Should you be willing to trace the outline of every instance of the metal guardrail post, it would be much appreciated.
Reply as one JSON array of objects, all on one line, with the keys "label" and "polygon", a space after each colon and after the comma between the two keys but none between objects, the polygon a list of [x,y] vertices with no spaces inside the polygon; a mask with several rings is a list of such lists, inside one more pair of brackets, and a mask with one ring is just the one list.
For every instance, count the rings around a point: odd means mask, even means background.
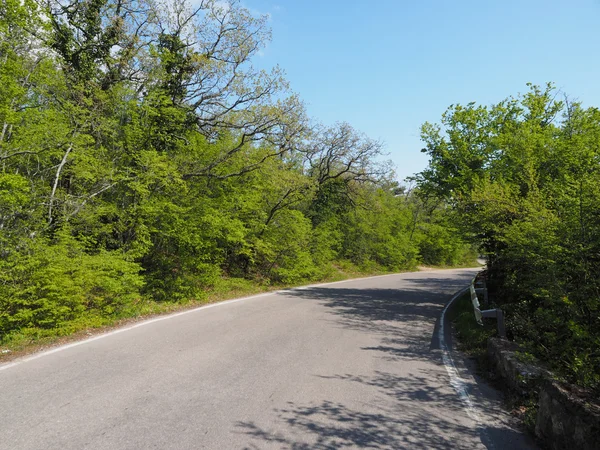
[{"label": "metal guardrail post", "polygon": [[486,282],[485,280],[481,280],[476,283],[474,281],[475,291],[478,293],[482,292],[483,296],[483,305],[487,307],[489,304],[488,294]]},{"label": "metal guardrail post", "polygon": [[506,332],[505,327],[504,314],[501,309],[492,309],[481,311],[479,301],[477,295],[477,291],[483,291],[486,304],[487,306],[487,288],[484,283],[482,288],[475,288],[475,277],[471,283],[470,287],[471,299],[474,309],[475,318],[478,324],[483,326],[483,318],[496,318],[498,334],[501,339],[506,339]]}]

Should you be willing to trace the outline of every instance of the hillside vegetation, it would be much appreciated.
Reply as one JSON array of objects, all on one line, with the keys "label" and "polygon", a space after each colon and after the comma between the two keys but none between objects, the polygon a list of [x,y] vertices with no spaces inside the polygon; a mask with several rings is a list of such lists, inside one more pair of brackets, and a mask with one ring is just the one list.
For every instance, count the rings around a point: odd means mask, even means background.
[{"label": "hillside vegetation", "polygon": [[251,63],[270,38],[266,17],[256,17],[238,3],[206,0],[191,5],[179,0],[163,3],[141,0],[76,0],[68,1],[0,0],[0,277],[0,344],[8,346],[40,337],[62,335],[157,309],[151,305],[201,301],[211,293],[253,286],[285,285],[333,277],[341,270],[366,272],[412,269],[418,264],[453,265],[474,261],[472,247],[461,238],[443,202],[424,200],[396,184],[391,166],[384,160],[383,145],[342,123],[324,127],[307,117],[301,101],[290,89],[280,70],[259,71]]},{"label": "hillside vegetation", "polygon": [[423,196],[446,200],[461,217],[465,230],[473,234],[482,245],[489,259],[488,281],[491,297],[508,313],[508,325],[513,337],[546,362],[565,379],[600,394],[600,112],[596,107],[584,108],[580,103],[571,101],[551,85],[544,87],[530,85],[528,92],[488,107],[474,104],[451,106],[442,117],[441,125],[424,124],[422,134],[430,160],[429,167],[416,177]]}]

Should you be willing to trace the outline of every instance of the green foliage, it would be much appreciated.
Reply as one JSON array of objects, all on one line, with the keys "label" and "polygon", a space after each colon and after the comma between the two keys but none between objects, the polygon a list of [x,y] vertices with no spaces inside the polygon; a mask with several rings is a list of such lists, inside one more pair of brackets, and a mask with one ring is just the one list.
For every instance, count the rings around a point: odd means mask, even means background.
[{"label": "green foliage", "polygon": [[424,264],[434,266],[450,266],[472,265],[477,256],[475,250],[472,245],[460,238],[461,234],[459,230],[451,224],[444,220],[438,222],[428,223],[424,223],[421,228],[422,236],[419,243],[419,253]]},{"label": "green foliage", "polygon": [[26,178],[17,174],[9,174],[5,173],[0,175],[0,206],[2,209],[3,216],[14,215],[15,211],[26,205],[30,198],[30,191],[29,184]]},{"label": "green foliage", "polygon": [[462,238],[454,236],[441,208],[433,215],[424,211],[419,199],[391,182],[394,173],[382,157],[382,145],[343,123],[327,128],[313,125],[277,69],[268,73],[254,70],[250,60],[268,41],[267,17],[256,17],[234,0],[226,5],[212,0],[190,9],[180,2],[156,4],[131,0],[93,0],[49,1],[42,9],[30,1],[0,0],[0,284],[0,342],[52,336],[113,322],[122,317],[169,310],[169,304],[205,301],[210,296],[225,297],[224,290],[245,293],[272,285],[285,285],[364,272],[412,269],[421,261],[433,264],[453,264],[461,260]]},{"label": "green foliage", "polygon": [[427,124],[422,128],[427,152],[431,159],[429,167],[417,177],[421,191],[450,203],[463,220],[467,232],[477,237],[489,259],[489,285],[492,296],[508,313],[508,323],[515,338],[528,346],[534,354],[549,362],[568,380],[600,392],[600,355],[597,350],[600,339],[600,231],[600,111],[595,108],[584,109],[581,104],[555,100],[557,91],[550,85],[543,88],[530,85],[529,92],[516,98],[511,98],[490,107],[481,107],[473,104],[452,106],[442,117],[442,127]]},{"label": "green foliage", "polygon": [[53,243],[35,241],[26,251],[14,253],[2,262],[0,281],[3,287],[0,297],[0,331],[2,335],[24,328],[63,328],[71,322],[77,321],[87,316],[116,316],[128,305],[140,296],[139,291],[143,284],[138,264],[127,261],[117,252],[102,251],[92,254],[86,252],[82,245],[65,232],[60,232]]},{"label": "green foliage", "polygon": [[496,334],[496,330],[495,323],[491,323],[486,319],[483,326],[479,325],[475,319],[473,311],[473,306],[470,298],[470,294],[466,293],[456,300],[450,312],[450,318],[453,324],[457,334],[459,345],[461,350],[479,357],[485,356],[488,339]]},{"label": "green foliage", "polygon": [[345,217],[343,232],[344,237],[342,255],[360,266],[368,267],[373,264],[388,267],[394,270],[410,269],[416,266],[418,251],[414,243],[410,238],[409,231],[411,215],[402,198],[395,197],[388,191],[380,189],[374,190],[370,189],[362,192],[356,208],[352,209]]}]

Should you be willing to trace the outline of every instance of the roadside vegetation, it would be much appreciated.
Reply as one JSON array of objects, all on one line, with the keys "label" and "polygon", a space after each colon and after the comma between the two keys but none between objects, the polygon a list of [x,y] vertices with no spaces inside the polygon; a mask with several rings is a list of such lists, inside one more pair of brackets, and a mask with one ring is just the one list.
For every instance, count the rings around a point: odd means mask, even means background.
[{"label": "roadside vegetation", "polygon": [[430,157],[429,167],[416,177],[421,197],[441,200],[460,216],[464,235],[471,235],[480,243],[488,259],[487,283],[491,301],[506,312],[509,337],[523,345],[526,351],[546,362],[564,380],[582,387],[597,398],[600,394],[600,111],[573,101],[550,85],[543,87],[530,85],[527,92],[494,105],[453,105],[444,113],[440,124],[425,124],[422,128],[422,137],[426,145],[424,150]]},{"label": "roadside vegetation", "polygon": [[[506,385],[505,381],[498,374],[488,354],[488,339],[498,336],[496,319],[483,318],[483,325],[479,325],[475,319],[470,293],[466,292],[456,300],[450,311],[449,317],[453,325],[453,331],[455,331],[457,348],[475,361],[477,373],[503,391],[505,405],[511,412],[535,436],[535,430],[536,416],[539,405],[539,388],[520,392],[516,392]],[[530,353],[518,352],[517,356],[523,362],[538,362]]]},{"label": "roadside vegetation", "polygon": [[137,316],[314,280],[332,280],[354,275],[415,269],[418,264],[447,266],[471,264],[475,257],[473,243],[464,239],[446,202],[416,195],[416,191],[399,186],[381,144],[344,123],[323,126],[308,118],[300,98],[290,90],[280,70],[259,71],[251,63],[271,38],[266,17],[256,17],[238,3],[204,0],[200,2],[137,0],[0,0],[0,275],[0,347],[17,348],[39,339],[47,340]]},{"label": "roadside vegetation", "polygon": [[468,291],[455,300],[455,303],[450,311],[449,317],[452,323],[458,339],[458,348],[473,358],[477,359],[483,369],[487,367],[486,360],[487,339],[496,335],[496,324],[490,319],[484,319],[483,327],[476,322],[472,302]]}]

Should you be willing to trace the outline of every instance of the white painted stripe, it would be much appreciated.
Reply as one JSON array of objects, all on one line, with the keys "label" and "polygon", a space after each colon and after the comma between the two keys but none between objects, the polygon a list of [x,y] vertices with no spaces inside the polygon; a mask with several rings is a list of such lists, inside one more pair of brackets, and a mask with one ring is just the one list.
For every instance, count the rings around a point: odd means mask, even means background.
[{"label": "white painted stripe", "polygon": [[439,340],[440,346],[442,350],[442,359],[447,372],[450,378],[450,383],[458,395],[468,416],[474,421],[482,434],[486,435],[486,444],[488,449],[494,449],[493,444],[486,432],[478,409],[469,395],[468,388],[466,381],[460,376],[445,340],[445,316],[448,309],[454,301],[466,292],[470,290],[471,285],[456,293],[443,309],[440,320],[440,326],[438,330]]},{"label": "white painted stripe", "polygon": [[[21,364],[27,362],[62,351],[131,330],[137,328],[184,315],[193,313],[215,307],[228,305],[244,301],[285,293],[286,291],[301,290],[317,287],[333,285],[357,281],[409,274],[427,273],[436,272],[437,271],[419,272],[405,272],[368,277],[354,278],[333,282],[310,285],[264,293],[210,304],[187,310],[174,313],[142,321],[130,326],[128,326],[79,341],[67,344],[7,363],[0,365],[0,371],[2,371]],[[439,269],[442,271],[447,269]]]},{"label": "white painted stripe", "polygon": [[304,290],[317,287],[326,286],[345,283],[370,279],[374,279],[395,276],[408,274],[412,274],[423,273],[421,272],[399,272],[401,273],[396,273],[374,276],[358,278],[352,278],[344,280],[333,282],[322,283],[309,285],[298,287],[290,288],[282,290],[281,292],[299,290]]},{"label": "white painted stripe", "polygon": [[275,291],[219,302],[201,306],[191,309],[170,314],[146,320],[133,325],[124,327],[89,338],[79,341],[67,344],[14,361],[6,364],[0,365],[0,371],[52,354],[85,344],[137,328],[184,315],[219,306],[223,306],[244,301],[278,294],[282,291]]},{"label": "white painted stripe", "polygon": [[79,341],[67,344],[23,358],[18,359],[12,362],[0,365],[0,371],[46,356],[108,337],[137,328],[184,315],[193,313],[215,307],[228,305],[240,302],[283,293],[287,291],[308,289],[311,288],[338,284],[377,278],[395,276],[408,273],[420,273],[418,272],[405,272],[401,273],[388,274],[370,277],[354,278],[333,282],[309,285],[296,288],[292,288],[259,294],[210,304],[187,310],[174,313],[142,321],[130,326],[121,328]]}]

